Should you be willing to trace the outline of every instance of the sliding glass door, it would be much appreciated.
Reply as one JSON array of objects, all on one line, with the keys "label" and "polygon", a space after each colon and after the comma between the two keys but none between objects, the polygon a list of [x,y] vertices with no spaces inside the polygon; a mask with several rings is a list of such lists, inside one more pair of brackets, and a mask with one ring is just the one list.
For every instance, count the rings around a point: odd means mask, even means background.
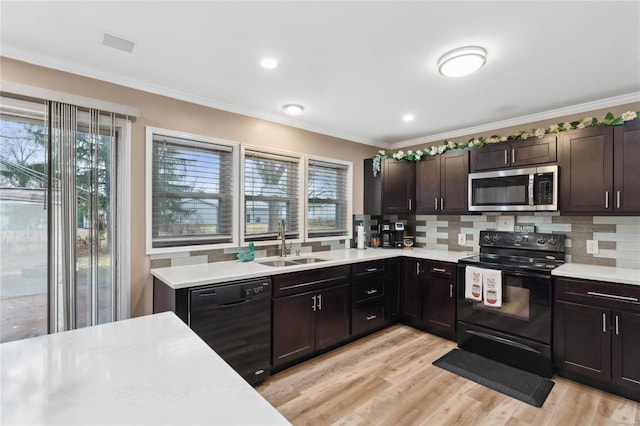
[{"label": "sliding glass door", "polygon": [[0,278],[0,297],[2,312],[0,338],[1,342],[108,322],[118,319],[118,294],[119,290],[117,224],[118,152],[120,139],[115,117],[111,114],[53,102],[43,103],[3,97],[1,105],[0,164],[0,223],[2,227]]}]

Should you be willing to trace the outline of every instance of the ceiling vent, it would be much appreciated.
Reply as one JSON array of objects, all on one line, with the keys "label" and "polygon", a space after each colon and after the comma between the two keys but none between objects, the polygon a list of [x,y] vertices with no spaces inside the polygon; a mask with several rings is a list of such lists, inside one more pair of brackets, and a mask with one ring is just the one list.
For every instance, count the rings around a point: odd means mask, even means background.
[{"label": "ceiling vent", "polygon": [[125,39],[121,37],[106,33],[104,33],[102,42],[105,46],[109,47],[129,53],[132,53],[135,43],[134,41]]}]

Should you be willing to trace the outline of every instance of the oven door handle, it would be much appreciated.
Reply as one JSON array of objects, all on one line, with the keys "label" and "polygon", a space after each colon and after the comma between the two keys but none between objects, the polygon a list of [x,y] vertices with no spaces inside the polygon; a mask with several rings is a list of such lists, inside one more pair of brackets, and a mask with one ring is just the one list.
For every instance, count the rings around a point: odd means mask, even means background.
[{"label": "oven door handle", "polygon": [[553,280],[551,275],[540,274],[527,272],[527,273],[516,272],[512,271],[502,271],[503,275],[509,275],[522,277],[531,278],[531,277],[545,280],[549,281]]},{"label": "oven door handle", "polygon": [[471,334],[501,343],[503,343],[515,347],[531,352],[539,354],[541,353],[539,351],[527,345],[507,339],[496,336],[486,333],[467,329],[465,332]]}]

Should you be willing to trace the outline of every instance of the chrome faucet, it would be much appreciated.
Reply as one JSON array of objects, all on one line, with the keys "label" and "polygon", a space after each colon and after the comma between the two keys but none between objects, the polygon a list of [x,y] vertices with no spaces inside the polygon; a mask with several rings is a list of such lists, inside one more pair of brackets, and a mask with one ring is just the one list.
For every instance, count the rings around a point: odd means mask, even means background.
[{"label": "chrome faucet", "polygon": [[279,234],[281,242],[281,246],[280,257],[286,257],[287,253],[291,248],[291,243],[288,248],[286,245],[285,220],[284,219],[280,219],[279,224]]}]

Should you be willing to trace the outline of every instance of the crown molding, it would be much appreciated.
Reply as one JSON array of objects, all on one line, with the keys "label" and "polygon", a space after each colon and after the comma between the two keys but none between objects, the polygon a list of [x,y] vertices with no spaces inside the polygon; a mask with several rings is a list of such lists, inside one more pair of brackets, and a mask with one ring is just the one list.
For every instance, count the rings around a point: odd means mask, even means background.
[{"label": "crown molding", "polygon": [[542,112],[489,123],[477,126],[429,135],[417,138],[390,144],[388,148],[394,150],[437,141],[442,141],[462,136],[477,134],[498,129],[510,127],[579,113],[617,106],[636,102],[640,102],[640,92],[633,93],[589,102]]}]

